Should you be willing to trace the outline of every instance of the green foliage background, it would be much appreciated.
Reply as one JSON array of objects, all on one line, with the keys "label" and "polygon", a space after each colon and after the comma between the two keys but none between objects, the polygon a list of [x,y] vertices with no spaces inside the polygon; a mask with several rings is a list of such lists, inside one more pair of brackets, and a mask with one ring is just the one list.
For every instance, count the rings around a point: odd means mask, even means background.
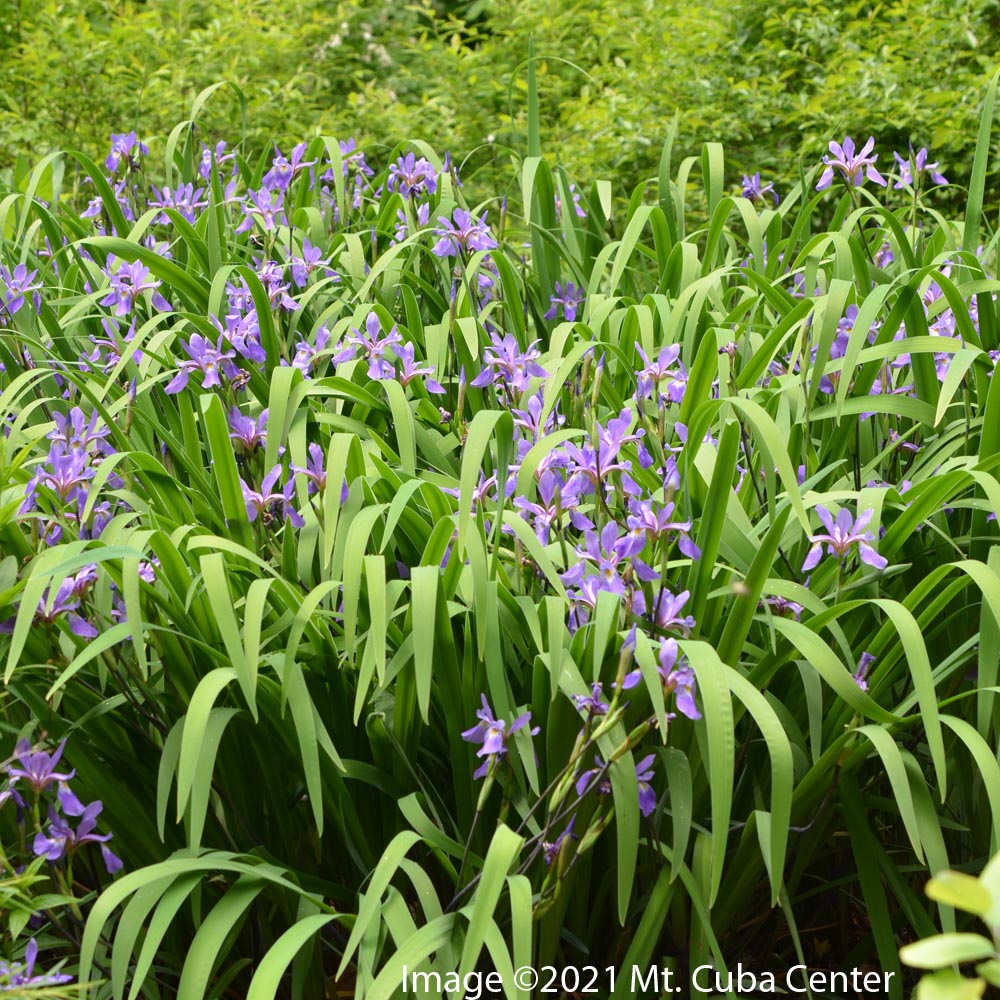
[{"label": "green foliage background", "polygon": [[[669,119],[680,113],[680,152],[696,152],[704,141],[724,142],[731,168],[795,179],[798,160],[813,164],[832,136],[876,134],[885,160],[892,146],[927,145],[953,183],[967,182],[982,94],[1000,42],[1000,4],[939,0],[836,3],[802,0],[673,3],[619,0],[611,7],[578,0],[420,0],[416,2],[229,0],[224,4],[196,0],[6,0],[0,6],[0,168],[67,146],[102,154],[109,132],[135,128],[147,138],[167,133],[205,87],[224,79],[243,89],[247,99],[246,138],[254,151],[274,139],[284,144],[319,131],[391,145],[411,137],[432,137],[436,146],[472,160],[463,174],[488,187],[508,177],[506,147],[523,145],[526,44],[533,34],[538,54],[543,135],[571,172],[585,180],[614,175],[627,192],[653,174]],[[203,119],[208,132],[231,139],[240,108],[231,90],[219,91]]]}]

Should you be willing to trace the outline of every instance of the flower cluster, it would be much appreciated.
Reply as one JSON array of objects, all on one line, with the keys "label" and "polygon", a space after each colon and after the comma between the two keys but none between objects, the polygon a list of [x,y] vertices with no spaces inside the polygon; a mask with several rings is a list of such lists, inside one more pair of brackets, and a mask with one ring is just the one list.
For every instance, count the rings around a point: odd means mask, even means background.
[{"label": "flower cluster", "polygon": [[[50,443],[47,457],[37,467],[25,487],[19,514],[41,523],[43,539],[50,545],[59,543],[70,532],[80,538],[98,538],[118,508],[125,509],[124,501],[108,493],[102,493],[99,501],[91,503],[93,482],[102,463],[116,452],[110,441],[111,431],[95,410],[88,415],[76,405],[67,412],[53,413],[54,429],[46,436]],[[124,482],[114,471],[105,478],[104,488],[109,491],[120,489]]]},{"label": "flower cluster", "polygon": [[[11,852],[13,844],[0,844],[0,870],[5,876],[45,866],[59,895],[47,892],[44,912],[39,912],[32,919],[34,927],[56,920],[59,906],[74,904],[74,888],[84,880],[79,864],[74,873],[74,862],[80,852],[89,867],[92,863],[88,856],[88,845],[98,845],[106,872],[112,876],[122,868],[122,860],[107,846],[113,835],[97,831],[97,823],[104,806],[99,799],[84,805],[70,786],[76,771],[60,766],[66,743],[65,738],[53,752],[33,746],[26,738],[16,744],[13,755],[0,765],[0,809],[13,806],[21,843],[30,854],[21,862]],[[37,938],[28,941],[21,960],[0,960],[0,992],[18,992],[18,987],[45,987],[71,983],[73,977],[56,969],[48,972],[36,971],[39,947]],[[39,881],[36,875],[29,884]]]},{"label": "flower cluster", "polygon": [[[368,377],[373,380],[396,379],[405,387],[420,376],[427,393],[443,394],[445,390],[437,381],[430,377],[435,371],[433,366],[416,364],[413,343],[404,342],[395,324],[383,337],[381,321],[374,311],[367,316],[364,333],[355,327],[345,342],[347,346],[332,357],[333,364],[341,364],[355,360],[359,349],[368,365]],[[386,358],[386,350],[392,350],[398,362],[394,364]]]},{"label": "flower cluster", "polygon": [[[854,140],[847,135],[841,144],[832,140],[829,144],[830,155],[821,157],[825,168],[816,186],[817,191],[830,188],[837,173],[849,187],[860,187],[866,180],[886,188],[887,182],[874,165],[879,157],[874,152],[875,138],[870,136],[861,149],[857,151]],[[893,188],[900,189],[908,188],[915,190],[922,186],[925,176],[933,185],[945,185],[949,182],[938,169],[938,163],[928,163],[928,151],[924,146],[915,155],[911,147],[906,157],[894,151],[893,155],[898,169],[898,176]],[[744,177],[745,195],[748,182],[753,188],[753,180]],[[755,176],[759,187],[759,174]]]},{"label": "flower cluster", "polygon": [[[104,808],[100,799],[84,805],[68,785],[75,775],[75,770],[63,771],[57,770],[65,748],[65,738],[53,753],[33,748],[29,740],[23,739],[16,746],[13,756],[0,769],[0,775],[6,778],[5,787],[0,793],[0,807],[10,800],[17,807],[19,824],[25,822],[28,814],[34,817],[36,828],[33,844],[33,854],[55,863],[70,858],[83,846],[90,843],[98,843],[107,872],[112,875],[121,869],[122,861],[106,846],[112,835],[96,833],[97,818]],[[47,806],[48,825],[44,829],[39,820],[41,806]],[[79,822],[74,826],[69,820],[78,818]],[[51,794],[54,785],[56,795]]]}]

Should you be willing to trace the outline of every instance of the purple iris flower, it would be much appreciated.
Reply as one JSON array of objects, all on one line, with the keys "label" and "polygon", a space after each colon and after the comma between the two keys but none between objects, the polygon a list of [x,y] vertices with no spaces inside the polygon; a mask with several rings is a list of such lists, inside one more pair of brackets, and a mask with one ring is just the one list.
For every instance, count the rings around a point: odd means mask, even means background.
[{"label": "purple iris flower", "polygon": [[[599,754],[595,754],[595,767],[582,773],[577,780],[575,788],[578,796],[582,796],[586,793],[601,774],[606,771],[608,765]],[[612,791],[611,783],[606,774],[597,786],[597,791],[603,795],[609,795]]]},{"label": "purple iris flower", "polygon": [[541,353],[535,348],[539,341],[532,342],[522,353],[516,339],[512,334],[507,334],[502,337],[494,332],[490,332],[492,344],[485,348],[483,354],[483,370],[469,385],[478,388],[482,388],[492,383],[506,389],[522,392],[528,388],[532,377],[546,377],[548,373],[536,362]]},{"label": "purple iris flower", "polygon": [[[303,239],[302,244],[301,256],[290,256],[287,263],[290,268],[292,280],[298,288],[304,287],[308,282],[309,276],[320,267],[327,264],[328,258],[324,257],[322,248],[313,246],[308,239]],[[325,271],[326,277],[339,281],[340,279],[336,272],[326,266]]]},{"label": "purple iris flower", "polygon": [[232,360],[235,356],[235,351],[223,351],[223,337],[219,338],[217,345],[213,347],[210,341],[198,334],[193,334],[188,342],[180,341],[191,360],[180,362],[178,372],[165,388],[165,392],[169,394],[177,393],[185,389],[192,373],[199,371],[203,376],[202,387],[206,389],[221,385],[221,376],[231,380],[239,372]]},{"label": "purple iris flower", "polygon": [[[241,356],[256,364],[263,364],[268,356],[260,342],[260,328],[256,310],[252,308],[244,315],[231,311],[225,318],[225,326],[214,316],[209,317],[216,328]],[[226,376],[232,379],[232,374]]]},{"label": "purple iris flower", "polygon": [[242,205],[244,213],[244,218],[234,232],[239,234],[249,231],[253,226],[255,219],[259,219],[265,232],[275,231],[279,225],[287,226],[287,219],[284,214],[283,197],[280,191],[273,192],[263,188],[257,191],[251,190],[247,192],[247,196]]},{"label": "purple iris flower", "polygon": [[213,157],[217,169],[221,169],[223,163],[235,161],[235,153],[226,153],[226,141],[219,141],[213,150],[206,146],[202,147],[201,159],[199,165],[199,174],[205,181],[210,180],[212,171]]},{"label": "purple iris flower", "polygon": [[239,284],[227,282],[226,286],[229,308],[232,312],[244,314],[255,309],[255,305],[252,293],[245,279],[241,278]]},{"label": "purple iris flower", "polygon": [[560,282],[556,281],[554,294],[550,296],[550,307],[544,315],[544,319],[551,320],[556,319],[561,312],[565,320],[571,322],[576,320],[578,309],[585,299],[585,290],[568,281],[564,287]]},{"label": "purple iris flower", "polygon": [[796,621],[800,620],[804,607],[800,604],[780,596],[770,596],[762,599],[761,603],[766,605],[773,613],[783,617],[793,617]]},{"label": "purple iris flower", "polygon": [[276,464],[264,478],[259,492],[250,489],[244,481],[240,480],[248,518],[252,523],[262,514],[265,526],[269,526],[276,517],[283,521],[286,517],[293,527],[300,528],[304,526],[305,522],[301,515],[292,507],[291,502],[294,489],[294,480],[290,476],[280,493],[274,491],[282,472],[281,464]]},{"label": "purple iris flower", "polygon": [[[920,452],[922,446],[912,441],[902,439],[898,431],[891,428],[889,432],[888,443],[915,454]],[[902,494],[903,490],[902,487],[899,492]],[[912,483],[907,486],[908,489]]]},{"label": "purple iris flower", "polygon": [[669,454],[666,459],[663,467],[657,469],[658,473],[662,476],[664,489],[668,495],[672,492],[679,490],[681,481],[675,455]]},{"label": "purple iris flower", "polygon": [[[409,222],[404,211],[400,208],[397,212],[397,223],[391,245],[397,244],[406,239],[409,232]],[[430,203],[426,202],[417,206],[416,221],[418,228],[422,228],[427,225],[429,219]],[[482,272],[480,272],[480,282],[482,279]],[[482,264],[486,265],[485,257]]]},{"label": "purple iris flower", "polygon": [[[571,613],[571,619],[582,610],[593,611],[596,607],[598,596],[600,592],[609,590],[602,576],[585,576],[581,581],[577,590],[569,593],[570,599],[574,607]],[[584,622],[586,618],[577,618],[580,625]]]},{"label": "purple iris flower", "polygon": [[[106,375],[111,373],[118,364],[124,353],[118,339],[120,328],[119,321],[110,317],[102,317],[101,322],[103,328],[109,335],[105,338],[97,338],[91,334],[90,340],[95,346],[90,353],[81,353],[79,357],[80,365],[84,370],[101,371]],[[133,315],[128,329],[120,339],[128,345],[135,337],[135,318]],[[139,349],[131,350],[131,359],[138,363],[143,358],[143,352]]]},{"label": "purple iris flower", "polygon": [[74,451],[90,455],[110,455],[115,451],[107,441],[110,432],[107,426],[99,425],[100,417],[97,411],[92,411],[89,421],[80,406],[74,406],[68,413],[54,412],[53,417],[56,427],[47,436],[48,440],[70,451]]},{"label": "purple iris flower", "polygon": [[875,657],[865,650],[862,654],[856,671],[852,678],[856,683],[861,691],[867,693],[868,689],[867,674],[871,666],[875,661]]},{"label": "purple iris flower", "polygon": [[876,539],[874,533],[865,531],[873,515],[873,510],[869,509],[860,514],[855,521],[847,509],[842,509],[835,518],[824,506],[818,505],[816,511],[827,532],[811,536],[812,545],[802,567],[803,573],[812,569],[821,561],[823,545],[827,544],[827,553],[843,561],[854,546],[857,546],[861,560],[876,569],[884,569],[888,563],[886,559],[878,554],[870,543]]},{"label": "purple iris flower", "polygon": [[[367,184],[367,178],[372,176],[374,172],[366,162],[364,153],[356,148],[356,141],[352,138],[339,142],[343,175],[346,179],[352,172],[354,176],[354,187],[352,203],[355,209],[360,208],[364,189]],[[322,193],[327,201],[331,203],[333,212],[333,221],[337,223],[341,222],[339,208],[328,188],[323,188]],[[335,181],[332,164],[319,179],[330,182]]]},{"label": "purple iris flower", "polygon": [[548,544],[551,527],[557,523],[563,512],[568,512],[572,523],[578,530],[593,529],[593,522],[575,510],[576,499],[572,497],[564,501],[560,490],[561,481],[557,472],[550,468],[542,472],[538,482],[538,497],[541,503],[534,503],[519,495],[513,500],[514,506],[522,511],[526,519],[532,519],[536,536],[543,545]]},{"label": "purple iris flower", "polygon": [[632,424],[632,411],[627,407],[616,417],[611,417],[605,427],[598,423],[595,429],[602,456],[606,455],[610,458],[616,457],[622,445],[632,441],[637,441],[646,433],[641,427],[633,433],[629,434],[629,428]]},{"label": "purple iris flower", "polygon": [[[373,380],[395,377],[395,369],[385,358],[385,350],[393,345],[402,343],[402,338],[395,324],[385,337],[381,337],[381,323],[376,313],[370,312],[365,322],[365,334],[353,327],[353,336],[346,338],[346,343],[361,347],[369,364],[368,377]],[[342,354],[333,359],[337,364]]]},{"label": "purple iris flower", "polygon": [[[923,146],[914,156],[911,148],[909,157],[905,158],[895,151],[893,154],[899,168],[899,178],[893,185],[895,189],[901,189],[907,186],[915,187],[924,174],[928,175],[933,183],[939,185],[946,185],[949,181],[937,170],[938,163],[927,163],[928,150]],[[916,171],[915,176],[913,172],[914,166]]]},{"label": "purple iris flower", "polygon": [[692,560],[700,558],[700,551],[688,534],[692,526],[690,521],[681,522],[672,520],[675,504],[671,502],[661,506],[650,500],[633,500],[630,504],[630,513],[626,521],[630,531],[654,542],[667,538],[676,532],[679,549]]},{"label": "purple iris flower", "polygon": [[[846,354],[858,312],[858,307],[852,303],[846,308],[844,317],[839,320],[836,333],[830,348],[830,360],[843,358]],[[816,360],[818,346],[813,346],[811,355],[812,361]],[[877,335],[878,329],[874,323],[871,330]],[[873,342],[871,335],[868,339]]]},{"label": "purple iris flower", "polygon": [[[79,539],[98,539],[113,517],[110,501],[104,500],[97,503],[93,508],[91,524],[88,530],[85,524],[80,524]],[[86,497],[81,493],[77,499],[79,520],[82,516],[86,503]],[[72,515],[66,515],[68,519],[73,520]],[[140,564],[140,577],[142,573],[142,564]]]},{"label": "purple iris flower", "polygon": [[266,446],[268,410],[264,409],[260,414],[256,421],[251,417],[243,415],[237,406],[233,406],[230,411],[228,419],[230,431],[230,438],[239,445],[244,453],[249,453]]},{"label": "purple iris flower", "polygon": [[645,433],[644,429],[640,428],[633,433],[629,433],[633,415],[631,410],[624,408],[617,417],[609,418],[606,426],[596,424],[596,433],[602,453],[606,453],[611,457],[616,456],[623,444],[638,441]]},{"label": "purple iris flower", "polygon": [[499,273],[491,257],[487,255],[482,259],[481,264],[476,276],[477,290],[479,294],[480,309],[493,299],[499,282]]},{"label": "purple iris flower", "polygon": [[602,684],[598,682],[593,682],[590,696],[582,695],[573,695],[572,699],[577,709],[582,712],[586,712],[589,717],[607,715],[610,706],[604,699]]},{"label": "purple iris flower", "polygon": [[165,241],[158,241],[153,233],[148,233],[142,242],[144,246],[163,258],[172,260],[173,256],[170,250],[170,245]]},{"label": "purple iris flower", "polygon": [[27,943],[23,962],[10,962],[0,959],[0,992],[14,992],[14,987],[33,987],[56,986],[72,982],[74,976],[56,971],[34,974],[34,969],[38,953],[38,942],[33,938]]},{"label": "purple iris flower", "polygon": [[[308,341],[303,340],[296,343],[296,351],[291,362],[291,366],[299,369],[302,373],[304,378],[310,378],[314,367],[318,361],[320,353],[327,347],[330,337],[330,332],[325,323],[316,331],[315,344],[309,344]],[[282,359],[282,365],[288,364]]]},{"label": "purple iris flower", "polygon": [[307,144],[303,142],[293,148],[290,159],[283,156],[276,146],[271,168],[262,179],[262,185],[270,191],[286,192],[294,176],[306,168],[314,166],[316,161],[304,161]]},{"label": "purple iris flower", "polygon": [[[135,222],[135,217],[127,193],[127,178],[123,178],[114,184],[113,193],[120,209],[128,222]],[[91,200],[86,209],[80,213],[81,218],[99,218],[104,211],[103,199],[99,196]],[[104,233],[103,226],[97,225],[98,231]],[[89,181],[89,177],[84,180]]]},{"label": "purple iris flower", "polygon": [[431,163],[424,157],[416,158],[412,152],[401,157],[389,167],[387,186],[389,191],[398,191],[405,198],[415,198],[423,194],[433,195],[437,188],[437,174]]},{"label": "purple iris flower", "polygon": [[[34,616],[34,621],[50,627],[57,622],[61,616],[65,615],[71,632],[82,638],[97,638],[98,630],[77,613],[81,603],[74,591],[75,581],[73,577],[69,577],[61,583],[53,598],[50,587],[39,600]],[[11,618],[0,624],[0,633],[12,633],[16,619]],[[48,605],[51,598],[51,607]]]},{"label": "purple iris flower", "polygon": [[[695,703],[694,697],[696,680],[693,669],[687,664],[684,655],[680,654],[676,639],[663,637],[660,641],[658,674],[659,674],[665,695],[674,693],[677,710],[688,718],[694,720],[700,719],[701,715]],[[623,690],[628,690],[638,685],[642,678],[641,671],[637,669],[626,674],[622,686]]]},{"label": "purple iris flower", "polygon": [[96,584],[98,577],[98,571],[96,562],[87,565],[72,577],[73,583],[73,594],[81,597]]},{"label": "purple iris flower", "polygon": [[656,794],[650,783],[654,775],[651,766],[655,759],[655,755],[650,754],[636,764],[636,780],[638,788],[640,813],[646,818],[656,809]]},{"label": "purple iris flower", "polygon": [[672,629],[677,629],[687,636],[697,623],[691,615],[681,617],[681,611],[690,596],[690,591],[685,590],[676,595],[665,589],[659,592],[654,602],[652,613],[652,619],[658,627],[665,630]]},{"label": "purple iris flower", "polygon": [[561,575],[562,582],[571,585],[577,585],[583,580],[589,564],[593,564],[606,589],[613,593],[624,594],[625,584],[620,572],[630,566],[638,579],[648,582],[659,578],[657,573],[637,557],[644,544],[644,540],[637,540],[627,534],[619,538],[619,525],[611,520],[602,529],[600,536],[589,530],[584,532],[585,546],[576,550],[580,561]]},{"label": "purple iris flower", "polygon": [[558,859],[563,843],[568,839],[574,840],[578,837],[572,832],[576,817],[574,814],[570,819],[562,833],[552,842],[542,842],[543,852],[545,864],[550,866]]},{"label": "purple iris flower", "polygon": [[95,474],[95,470],[89,463],[89,457],[85,452],[79,451],[66,452],[61,444],[53,444],[48,458],[49,469],[44,468],[39,471],[29,488],[28,493],[33,495],[35,484],[40,484],[52,489],[64,503],[72,498],[80,491],[84,489]]},{"label": "purple iris flower", "polygon": [[540,389],[534,395],[529,398],[524,411],[512,407],[511,411],[515,426],[530,433],[531,443],[537,443],[545,433],[556,429],[565,423],[565,417],[557,413],[555,406],[549,413],[544,426],[541,426],[541,414],[544,408],[544,390]]},{"label": "purple iris flower", "polygon": [[630,468],[629,461],[617,462],[609,458],[606,462],[591,445],[578,446],[571,442],[563,444],[563,451],[570,459],[570,476],[563,490],[564,502],[578,502],[579,498],[595,493],[599,487],[603,489],[604,480],[613,472],[618,471],[627,472]]},{"label": "purple iris flower", "polygon": [[271,308],[279,307],[287,311],[296,311],[300,306],[288,294],[289,285],[284,280],[284,267],[280,262],[273,260],[263,260],[255,263],[257,275],[265,289]]},{"label": "purple iris flower", "polygon": [[[149,202],[150,207],[173,208],[187,221],[194,224],[197,210],[207,207],[208,202],[203,196],[206,190],[200,187],[196,189],[192,183],[183,184],[172,190],[169,186],[165,186],[161,189],[152,186],[153,197]],[[157,217],[155,221],[160,224],[168,224],[170,220],[165,213]]]},{"label": "purple iris flower", "polygon": [[849,185],[860,186],[864,183],[866,178],[876,184],[886,187],[886,182],[874,166],[879,155],[870,155],[874,147],[874,137],[870,137],[860,151],[856,152],[854,140],[848,136],[844,140],[842,145],[834,141],[830,142],[829,149],[833,159],[825,155],[821,158],[826,167],[815,190],[824,190],[832,185],[835,170],[841,174]]},{"label": "purple iris flower", "polygon": [[[343,176],[347,177],[351,171],[362,174],[369,177],[373,176],[374,172],[367,163],[363,151],[357,149],[357,144],[354,138],[339,141],[339,150],[342,158],[343,168]],[[332,173],[328,176],[324,175],[323,179],[332,180]]]},{"label": "purple iris flower", "polygon": [[631,467],[630,461],[617,459],[623,443],[639,439],[640,434],[628,435],[627,431],[630,418],[629,410],[623,410],[620,417],[609,420],[606,428],[599,423],[595,427],[598,444],[597,451],[590,443],[581,447],[572,442],[566,442],[561,448],[571,461],[571,475],[563,491],[564,496],[576,497],[595,493],[612,472],[618,471],[622,473],[622,485],[624,492],[632,496],[637,496],[642,492],[629,474]]},{"label": "purple iris flower", "polygon": [[12,784],[20,780],[31,786],[35,793],[39,794],[52,783],[70,781],[75,775],[75,770],[65,773],[55,771],[65,747],[66,739],[62,740],[56,750],[51,754],[44,751],[32,751],[30,742],[26,739],[22,739],[17,744],[14,755],[18,766],[12,765],[6,769]]},{"label": "purple iris flower", "polygon": [[641,346],[636,342],[636,349],[644,363],[645,367],[636,372],[637,385],[636,398],[649,398],[660,386],[662,382],[666,384],[661,394],[671,403],[680,403],[683,399],[688,379],[688,375],[683,365],[679,362],[680,346],[676,344],[665,346],[659,353],[655,361],[651,361]]},{"label": "purple iris flower", "polygon": [[114,316],[123,317],[131,313],[139,296],[145,291],[152,291],[151,303],[158,311],[171,311],[171,305],[157,290],[162,283],[158,280],[147,280],[150,273],[149,269],[139,261],[129,263],[124,261],[115,273],[110,272],[111,263],[104,273],[109,276],[111,283],[111,290],[99,303],[103,306],[114,306]]},{"label": "purple iris flower", "polygon": [[[420,376],[426,376],[433,375],[435,371],[434,367],[429,365],[421,366],[416,364],[414,358],[414,347],[412,343],[407,342],[394,347],[395,352],[402,362],[402,369],[399,375],[399,382],[405,387],[414,379]],[[424,378],[423,382],[429,394],[442,394],[446,391],[434,378]]]},{"label": "purple iris flower", "polygon": [[[546,452],[541,458],[535,471],[535,477],[539,482],[544,473],[552,471],[561,471],[567,469],[571,463],[569,456],[557,448]],[[519,436],[516,440],[516,452],[515,461],[509,465],[509,483],[516,487],[517,478],[525,459],[530,452],[535,442],[527,437]],[[575,506],[576,500],[571,502],[567,499],[566,508]],[[507,488],[507,495],[512,495],[513,488]],[[560,488],[564,482],[560,478]]]},{"label": "purple iris flower", "polygon": [[[497,486],[497,477],[495,473],[488,477],[484,476],[486,474],[481,471],[478,484],[473,488],[472,499],[472,509],[475,510],[476,505],[489,499],[488,495],[489,490]],[[441,491],[456,498],[460,498],[460,488],[441,487]]]},{"label": "purple iris flower", "polygon": [[[479,721],[476,725],[461,733],[461,738],[468,742],[482,745],[476,755],[485,759],[481,767],[472,776],[477,779],[486,776],[492,763],[503,759],[507,752],[507,742],[514,733],[530,724],[531,715],[530,711],[524,713],[514,720],[508,729],[506,722],[495,718],[487,700],[485,694],[481,694],[482,708],[475,713]],[[531,736],[537,735],[540,729],[536,727],[528,730]]]},{"label": "purple iris flower", "polygon": [[742,179],[742,196],[748,199],[755,205],[764,200],[765,195],[771,195],[775,206],[780,202],[772,182],[762,184],[759,171],[751,175],[743,174]]},{"label": "purple iris flower", "polygon": [[874,257],[874,262],[877,268],[883,269],[889,266],[896,259],[890,242],[885,241],[876,253]]},{"label": "purple iris flower", "polygon": [[109,875],[121,870],[122,862],[105,844],[112,838],[111,834],[96,834],[95,830],[98,817],[104,808],[102,802],[98,799],[84,807],[68,789],[60,789],[60,803],[68,816],[80,816],[80,821],[75,831],[69,824],[68,820],[49,807],[49,820],[48,835],[41,831],[36,834],[33,845],[33,854],[53,862],[73,853],[86,843],[99,843],[104,862]]},{"label": "purple iris flower", "polygon": [[106,169],[112,173],[116,173],[123,159],[132,170],[138,169],[138,154],[148,155],[149,151],[147,145],[139,141],[135,130],[127,133],[111,135],[111,150],[105,162]]},{"label": "purple iris flower", "polygon": [[29,273],[25,264],[16,264],[12,272],[0,264],[0,280],[7,287],[2,298],[7,312],[12,315],[18,312],[24,305],[26,295],[32,292],[35,311],[39,313],[41,306],[41,296],[39,292],[42,286],[36,279],[38,273],[36,269]]},{"label": "purple iris flower", "polygon": [[450,220],[444,216],[439,217],[440,226],[433,231],[439,239],[432,249],[432,253],[439,257],[461,256],[465,252],[497,249],[498,244],[492,236],[486,223],[486,213],[478,220],[462,209],[456,207]]},{"label": "purple iris flower", "polygon": [[[320,445],[314,442],[308,445],[309,458],[305,467],[291,466],[291,471],[295,474],[304,474],[309,481],[307,490],[310,495],[317,492],[321,492],[325,489],[327,481],[327,475],[324,462],[324,456]],[[342,485],[340,500],[341,504],[345,503],[349,495],[349,487],[346,481]]]}]

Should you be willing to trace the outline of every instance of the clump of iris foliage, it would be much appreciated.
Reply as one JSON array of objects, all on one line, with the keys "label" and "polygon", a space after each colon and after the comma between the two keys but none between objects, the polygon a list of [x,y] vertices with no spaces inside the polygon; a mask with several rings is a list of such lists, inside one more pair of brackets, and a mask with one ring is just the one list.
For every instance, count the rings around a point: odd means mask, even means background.
[{"label": "clump of iris foliage", "polygon": [[[980,868],[997,847],[1000,629],[998,307],[994,241],[980,241],[981,206],[996,83],[988,91],[965,220],[944,219],[934,205],[949,168],[922,149],[894,151],[842,135],[804,177],[726,177],[721,146],[675,165],[668,136],[657,181],[613,221],[610,184],[578,185],[541,155],[534,78],[529,70],[529,137],[516,200],[467,205],[455,165],[419,142],[376,158],[350,141],[321,137],[252,162],[224,144],[203,147],[191,122],[157,145],[118,133],[103,164],[66,152],[89,178],[93,200],[78,206],[35,196],[54,176],[52,156],[37,165],[30,190],[1,199],[0,423],[0,713],[1,987],[106,997],[319,997],[332,988],[367,999],[399,995],[402,968],[504,974],[523,964],[780,968],[794,963],[899,970],[898,945],[960,924],[950,906],[923,900],[927,873]],[[708,209],[691,229],[693,189]]]}]

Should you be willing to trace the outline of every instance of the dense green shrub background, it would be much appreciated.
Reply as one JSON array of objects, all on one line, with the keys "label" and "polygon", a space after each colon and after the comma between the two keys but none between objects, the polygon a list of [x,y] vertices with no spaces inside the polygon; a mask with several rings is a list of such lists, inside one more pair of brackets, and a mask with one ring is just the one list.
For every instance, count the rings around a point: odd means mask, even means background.
[{"label": "dense green shrub background", "polygon": [[[807,0],[663,3],[658,0],[619,0],[614,5],[562,0],[307,0],[294,4],[270,0],[145,0],[4,0],[0,5],[0,168],[63,146],[103,154],[109,131],[135,128],[147,137],[162,135],[189,113],[193,97],[219,79],[236,83],[247,96],[247,138],[252,148],[322,131],[388,145],[418,135],[471,160],[465,172],[485,185],[506,177],[506,151],[524,144],[524,64],[530,35],[537,42],[545,141],[580,178],[616,176],[626,192],[653,173],[668,121],[679,111],[681,152],[695,152],[706,139],[724,142],[732,173],[760,169],[776,179],[796,177],[799,159],[813,164],[831,136],[876,134],[885,161],[893,146],[928,145],[952,181],[967,179],[982,93],[1000,43],[1000,4],[928,0],[841,3]],[[240,108],[232,90],[217,92],[201,119],[208,133],[231,136]]]}]

